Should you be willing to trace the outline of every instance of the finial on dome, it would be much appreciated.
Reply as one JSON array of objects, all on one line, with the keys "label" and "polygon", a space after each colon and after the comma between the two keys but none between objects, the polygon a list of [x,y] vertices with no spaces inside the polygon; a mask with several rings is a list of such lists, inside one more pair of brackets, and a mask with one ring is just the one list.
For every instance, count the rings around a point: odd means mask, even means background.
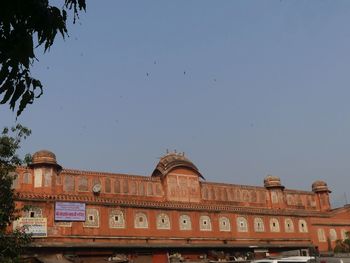
[{"label": "finial on dome", "polygon": [[161,157],[155,169],[152,174],[152,176],[159,176],[163,177],[165,176],[171,171],[176,168],[187,168],[193,171],[200,177],[204,180],[204,178],[201,174],[196,166],[186,157],[184,152],[180,152],[178,153],[175,149],[174,152],[167,152],[167,154]]}]

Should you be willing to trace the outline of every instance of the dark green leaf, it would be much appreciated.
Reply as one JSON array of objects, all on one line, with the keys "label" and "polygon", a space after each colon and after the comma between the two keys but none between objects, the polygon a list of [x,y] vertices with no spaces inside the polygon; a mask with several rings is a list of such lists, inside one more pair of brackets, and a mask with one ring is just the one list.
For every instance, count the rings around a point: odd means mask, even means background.
[{"label": "dark green leaf", "polygon": [[3,104],[7,102],[10,98],[14,91],[14,87],[11,85],[9,86],[8,87],[5,94],[3,98],[0,102],[0,104]]}]

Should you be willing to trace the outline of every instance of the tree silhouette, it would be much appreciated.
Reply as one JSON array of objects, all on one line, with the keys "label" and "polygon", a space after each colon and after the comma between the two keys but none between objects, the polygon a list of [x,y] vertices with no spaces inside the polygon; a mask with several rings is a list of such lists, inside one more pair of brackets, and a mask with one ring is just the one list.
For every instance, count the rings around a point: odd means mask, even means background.
[{"label": "tree silhouette", "polygon": [[28,104],[32,104],[34,100],[42,95],[43,91],[43,86],[39,79],[32,78],[30,70],[36,58],[35,53],[35,48],[43,45],[45,53],[53,45],[58,33],[64,38],[69,34],[66,26],[67,18],[67,10],[73,11],[73,24],[79,16],[79,11],[86,10],[86,5],[85,0],[66,0],[62,1],[62,7],[50,5],[48,0],[2,0],[0,3],[0,104],[9,104],[11,111],[17,110],[17,116],[19,116]]}]

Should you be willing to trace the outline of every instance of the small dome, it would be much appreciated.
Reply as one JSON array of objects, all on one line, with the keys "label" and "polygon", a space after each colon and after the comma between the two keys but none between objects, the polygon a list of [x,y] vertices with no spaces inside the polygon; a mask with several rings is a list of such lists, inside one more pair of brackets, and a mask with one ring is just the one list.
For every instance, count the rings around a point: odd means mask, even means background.
[{"label": "small dome", "polygon": [[315,192],[330,192],[328,193],[332,192],[329,190],[326,182],[319,180],[317,181],[315,181],[312,185],[312,191]]},{"label": "small dome", "polygon": [[167,175],[170,171],[176,168],[182,167],[187,168],[192,170],[200,177],[204,179],[204,178],[200,173],[197,167],[186,157],[185,157],[184,153],[169,153],[159,159],[160,160],[152,174],[152,176],[163,176]]},{"label": "small dome", "polygon": [[52,165],[60,169],[61,169],[61,166],[57,164],[56,157],[54,153],[50,151],[46,150],[42,150],[35,152],[32,157],[32,166],[43,165]]},{"label": "small dome", "polygon": [[281,185],[281,181],[279,177],[270,175],[269,175],[265,177],[264,182],[264,187],[267,188],[280,188],[284,189],[284,187],[285,186]]}]

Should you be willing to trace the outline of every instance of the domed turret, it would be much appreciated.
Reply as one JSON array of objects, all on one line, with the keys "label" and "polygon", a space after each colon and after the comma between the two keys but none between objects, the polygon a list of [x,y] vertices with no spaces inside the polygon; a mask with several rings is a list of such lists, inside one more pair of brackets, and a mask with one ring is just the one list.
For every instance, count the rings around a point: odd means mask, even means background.
[{"label": "domed turret", "polygon": [[55,154],[53,152],[46,150],[42,150],[35,152],[32,157],[32,162],[30,166],[34,167],[41,166],[53,166],[58,169],[62,169],[62,167],[58,164],[57,163]]},{"label": "domed turret", "polygon": [[201,174],[196,166],[186,157],[185,157],[184,153],[178,153],[174,152],[176,153],[168,153],[160,159],[160,160],[152,174],[152,176],[159,176],[163,177],[167,175],[170,171],[176,168],[187,168],[193,171],[200,177],[204,180],[204,178]]},{"label": "domed turret", "polygon": [[281,185],[281,181],[279,177],[270,175],[269,175],[265,177],[264,182],[264,187],[268,189],[271,188],[279,188],[284,189],[284,187],[285,186]]},{"label": "domed turret", "polygon": [[312,185],[312,191],[316,193],[321,192],[326,192],[331,193],[331,191],[329,190],[326,182],[319,180],[317,181],[315,181]]}]

